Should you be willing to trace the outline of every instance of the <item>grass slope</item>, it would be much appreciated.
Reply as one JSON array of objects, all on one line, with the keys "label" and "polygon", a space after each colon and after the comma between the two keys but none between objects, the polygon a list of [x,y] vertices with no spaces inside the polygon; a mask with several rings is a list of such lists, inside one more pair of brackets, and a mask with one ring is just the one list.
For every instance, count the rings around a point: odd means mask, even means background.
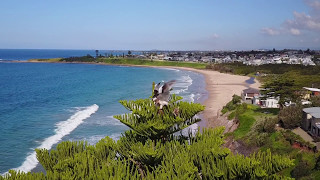
[{"label": "grass slope", "polygon": [[97,60],[100,62],[102,62],[107,64],[124,65],[135,65],[154,66],[170,66],[183,67],[187,67],[201,69],[205,69],[207,64],[205,63],[201,63],[185,62],[167,61],[155,61],[138,59],[124,58],[101,58]]}]

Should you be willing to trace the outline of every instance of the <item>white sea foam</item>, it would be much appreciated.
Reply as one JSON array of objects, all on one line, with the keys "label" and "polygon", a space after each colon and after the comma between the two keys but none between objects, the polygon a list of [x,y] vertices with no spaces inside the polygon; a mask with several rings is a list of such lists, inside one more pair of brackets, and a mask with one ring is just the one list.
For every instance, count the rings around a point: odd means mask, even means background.
[{"label": "white sea foam", "polygon": [[194,102],[194,98],[195,96],[196,95],[192,94],[189,96],[190,102]]},{"label": "white sea foam", "polygon": [[122,134],[120,133],[114,133],[110,135],[105,134],[107,135],[96,135],[88,137],[86,137],[80,136],[69,139],[69,141],[84,141],[88,142],[88,144],[93,145],[94,145],[99,142],[99,141],[107,136],[108,136],[114,140],[116,141],[119,140]]},{"label": "white sea foam", "polygon": [[180,70],[172,68],[161,68],[163,69],[175,71],[179,72]]},{"label": "white sea foam", "polygon": [[177,81],[174,85],[173,87],[175,88],[179,88],[180,89],[176,89],[172,91],[172,93],[177,94],[179,94],[188,90],[189,86],[192,85],[193,80],[191,79],[189,75],[185,76],[183,76],[179,79]]},{"label": "white sea foam", "polygon": [[[94,145],[99,142],[99,141],[109,135],[94,135],[96,136],[92,136],[88,138],[82,138],[81,140],[87,141],[90,145]],[[121,133],[115,133],[110,135],[109,136],[109,137],[116,141],[120,139],[121,135]]]},{"label": "white sea foam", "polygon": [[[68,120],[64,121],[62,121],[56,124],[55,134],[45,139],[44,140],[38,148],[40,148],[51,149],[53,145],[57,143],[65,136],[69,134],[80,125],[83,121],[84,120],[88,118],[94,113],[98,110],[99,106],[95,104],[94,105],[87,107],[84,109],[77,112],[71,116]],[[37,158],[36,157],[36,153],[33,149],[33,152],[29,153],[22,165],[19,167],[14,169],[14,170],[18,170],[26,172],[30,171],[37,166],[38,162]]]},{"label": "white sea foam", "polygon": [[118,134],[113,134],[109,136],[111,138],[116,141],[119,140],[122,134],[120,132],[119,134],[117,133]]}]

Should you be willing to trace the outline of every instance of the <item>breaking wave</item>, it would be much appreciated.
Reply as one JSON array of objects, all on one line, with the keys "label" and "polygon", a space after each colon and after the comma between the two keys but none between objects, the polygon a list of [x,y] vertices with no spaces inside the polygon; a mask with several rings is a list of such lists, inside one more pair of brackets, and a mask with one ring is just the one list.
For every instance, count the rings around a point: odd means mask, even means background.
[{"label": "breaking wave", "polygon": [[[98,105],[94,104],[94,105],[86,107],[84,108],[86,109],[80,108],[83,110],[79,110],[68,119],[66,121],[62,121],[56,124],[55,134],[47,138],[42,141],[41,145],[36,148],[40,148],[39,149],[43,148],[47,149],[51,149],[53,145],[57,143],[65,136],[69,134],[74,130],[81,124],[82,124],[84,120],[88,118],[93,114],[99,109]],[[36,157],[36,153],[33,149],[33,152],[28,155],[23,163],[20,167],[14,169],[14,170],[28,172],[30,171],[37,166],[38,162],[38,161]]]}]

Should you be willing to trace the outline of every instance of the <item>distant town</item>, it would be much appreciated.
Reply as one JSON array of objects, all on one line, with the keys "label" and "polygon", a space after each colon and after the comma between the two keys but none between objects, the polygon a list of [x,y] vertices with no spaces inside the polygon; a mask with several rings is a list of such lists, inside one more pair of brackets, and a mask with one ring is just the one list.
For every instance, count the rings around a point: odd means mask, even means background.
[{"label": "distant town", "polygon": [[[318,51],[308,49],[306,50],[286,50],[288,49],[280,50],[263,50],[241,51],[145,51],[141,52],[137,51],[134,52],[128,51],[128,54],[123,56],[142,59],[173,61],[199,62],[216,63],[223,63],[242,62],[243,64],[250,65],[276,64],[289,64],[316,65],[320,65],[320,50],[316,50]],[[111,54],[105,54],[105,57],[115,57]]]}]

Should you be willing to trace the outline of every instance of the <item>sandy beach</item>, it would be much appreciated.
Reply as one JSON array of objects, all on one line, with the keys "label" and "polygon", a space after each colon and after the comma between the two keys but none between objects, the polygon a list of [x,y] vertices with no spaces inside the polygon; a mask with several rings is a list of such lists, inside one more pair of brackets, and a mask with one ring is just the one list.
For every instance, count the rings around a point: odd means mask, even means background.
[{"label": "sandy beach", "polygon": [[233,94],[241,95],[242,90],[250,87],[253,88],[258,88],[262,85],[255,79],[255,84],[249,84],[245,82],[250,77],[245,76],[226,74],[215,71],[209,70],[204,70],[189,68],[175,67],[173,68],[192,71],[200,73],[205,76],[206,85],[206,89],[208,92],[208,99],[203,103],[206,107],[203,113],[203,117],[206,122],[206,126],[214,128],[220,126],[225,126],[227,131],[231,129],[234,123],[220,116],[223,106],[227,104],[232,98]]}]

